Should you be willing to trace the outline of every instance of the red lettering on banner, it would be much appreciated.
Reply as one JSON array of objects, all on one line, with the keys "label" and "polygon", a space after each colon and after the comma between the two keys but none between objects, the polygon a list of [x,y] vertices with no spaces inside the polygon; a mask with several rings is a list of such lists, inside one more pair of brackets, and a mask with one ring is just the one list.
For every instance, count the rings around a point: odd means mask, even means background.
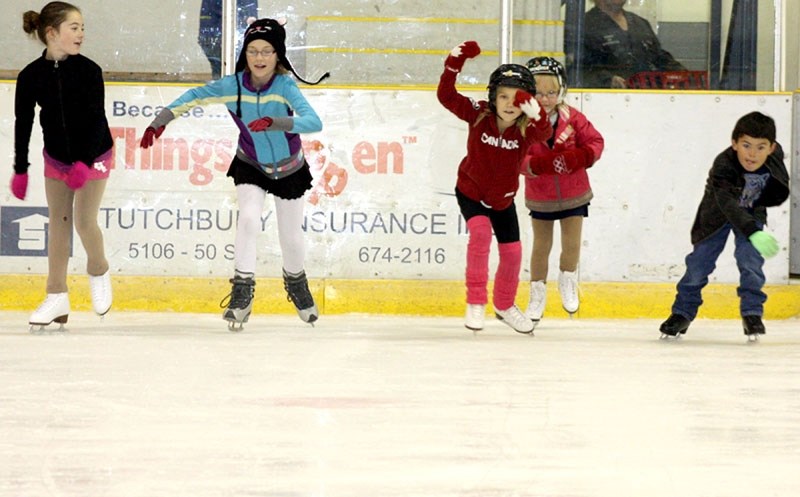
[{"label": "red lettering on banner", "polygon": [[189,146],[185,139],[164,139],[162,142],[161,154],[153,153],[156,157],[154,161],[158,163],[160,167],[153,167],[153,169],[174,170],[177,158],[178,169],[182,171],[188,170],[189,166]]},{"label": "red lettering on banner", "polygon": [[183,138],[174,138],[162,137],[154,142],[153,146],[143,149],[139,147],[141,137],[137,135],[136,129],[127,127],[112,127],[111,132],[116,151],[110,163],[112,169],[116,167],[116,160],[121,149],[123,151],[124,168],[129,170],[156,171],[189,171],[189,182],[194,185],[201,186],[209,184],[213,179],[215,171],[226,172],[233,157],[234,144],[228,139],[213,140],[201,139],[190,142]]},{"label": "red lettering on banner", "polygon": [[[112,127],[111,132],[115,147],[115,153],[110,162],[111,169],[117,168],[116,161],[122,157],[124,170],[159,171],[188,171],[190,184],[200,186],[207,185],[214,179],[215,173],[226,173],[234,156],[236,143],[229,139],[199,139],[192,141],[182,138],[160,137],[149,149],[142,149],[139,145],[141,138],[134,127]],[[348,172],[346,168],[329,161],[323,144],[319,140],[303,141],[305,157],[311,169],[314,185],[308,199],[313,204],[317,204],[322,196],[335,197],[343,192],[348,182]],[[398,142],[379,142],[375,144],[364,141],[357,143],[352,152],[353,167],[360,174],[404,174],[404,146]]]},{"label": "red lettering on banner", "polygon": [[213,178],[213,171],[204,165],[211,162],[214,148],[214,140],[201,140],[194,143],[191,150],[192,166],[192,171],[190,175],[190,183],[197,185],[204,185],[210,183]]},{"label": "red lettering on banner", "polygon": [[377,151],[373,144],[363,141],[355,146],[352,155],[352,160],[354,168],[359,172],[363,174],[370,174],[374,173],[383,174],[388,174],[388,165],[390,153],[393,157],[392,166],[392,172],[395,174],[403,174],[403,148],[401,144],[397,142],[378,142]]},{"label": "red lettering on banner", "polygon": [[315,183],[309,196],[309,202],[314,205],[318,203],[321,196],[326,196],[333,197],[341,194],[346,186],[348,179],[348,174],[346,170],[336,164],[327,161],[327,156],[323,152],[325,147],[320,141],[316,140],[303,142],[304,154],[311,170],[312,175],[315,179]]},{"label": "red lettering on banner", "polygon": [[[127,128],[111,127],[110,129],[113,141],[117,150],[119,150],[118,139],[122,139],[124,153],[125,169],[135,169],[135,159],[136,147],[134,144],[136,137],[136,132],[135,128]],[[109,162],[110,169],[116,169],[116,154],[114,154]]]},{"label": "red lettering on banner", "polygon": [[214,169],[220,172],[224,172],[226,173],[233,158],[232,150],[234,150],[234,144],[229,140],[224,139],[216,141],[214,150],[217,160],[214,164]]}]

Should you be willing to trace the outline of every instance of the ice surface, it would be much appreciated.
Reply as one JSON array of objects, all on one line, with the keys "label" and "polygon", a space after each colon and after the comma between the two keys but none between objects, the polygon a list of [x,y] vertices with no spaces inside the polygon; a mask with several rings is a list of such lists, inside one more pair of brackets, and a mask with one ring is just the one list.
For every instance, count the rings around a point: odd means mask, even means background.
[{"label": "ice surface", "polygon": [[533,338],[518,334],[493,319],[477,334],[464,329],[461,319],[346,315],[322,316],[314,329],[294,316],[253,316],[242,333],[230,333],[220,315],[112,312],[103,321],[88,313],[72,313],[65,333],[29,334],[26,313],[0,312],[0,496],[152,497],[156,496],[367,497],[421,496],[516,497],[794,496],[800,488],[800,345],[798,320],[766,322],[767,333],[758,344],[747,344],[738,321],[697,320],[681,342],[658,341],[658,320],[544,319]]}]

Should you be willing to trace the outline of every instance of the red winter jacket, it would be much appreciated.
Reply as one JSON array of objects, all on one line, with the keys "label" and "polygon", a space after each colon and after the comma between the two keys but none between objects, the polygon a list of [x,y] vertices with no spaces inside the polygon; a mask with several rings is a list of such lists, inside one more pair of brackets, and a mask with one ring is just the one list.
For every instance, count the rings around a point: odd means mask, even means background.
[{"label": "red winter jacket", "polygon": [[[602,136],[581,112],[570,106],[562,104],[558,106],[559,117],[556,127],[554,148],[562,148],[566,150],[580,148],[592,155],[586,167],[577,168],[566,174],[543,174],[538,176],[525,178],[525,188],[526,206],[529,210],[541,212],[557,212],[582,206],[589,202],[593,196],[586,168],[592,166],[600,157],[604,148],[604,140]],[[534,157],[552,153],[552,149],[545,143],[534,143],[527,152]]]},{"label": "red winter jacket", "polygon": [[537,121],[530,120],[524,137],[515,123],[501,134],[498,129],[495,115],[491,113],[478,120],[488,107],[488,102],[483,101],[476,102],[458,93],[455,87],[457,73],[445,68],[441,77],[437,93],[437,97],[444,107],[469,124],[467,147],[467,155],[462,159],[458,170],[457,187],[459,191],[472,200],[483,203],[498,211],[508,208],[512,203],[519,186],[519,165],[529,147],[535,143],[548,139],[553,131],[543,108]]}]

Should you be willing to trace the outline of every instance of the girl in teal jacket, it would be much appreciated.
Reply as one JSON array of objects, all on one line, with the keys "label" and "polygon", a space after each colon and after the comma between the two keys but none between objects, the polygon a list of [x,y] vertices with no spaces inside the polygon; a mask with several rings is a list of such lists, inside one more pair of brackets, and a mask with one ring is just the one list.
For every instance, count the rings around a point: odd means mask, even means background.
[{"label": "girl in teal jacket", "polygon": [[241,330],[251,313],[254,294],[256,263],[256,244],[265,197],[268,192],[274,196],[279,238],[282,253],[284,286],[301,319],[312,324],[320,315],[309,290],[304,268],[305,250],[302,228],[304,203],[303,194],[312,187],[312,175],[303,154],[300,134],[320,131],[323,127],[320,119],[288,73],[307,84],[316,84],[328,77],[327,73],[314,83],[309,83],[298,76],[286,57],[285,30],[277,20],[261,19],[251,24],[246,31],[235,73],[201,87],[190,89],[162,110],[145,131],[140,146],[148,148],[175,117],[198,105],[221,104],[226,106],[240,131],[236,153],[227,174],[236,184],[239,213],[235,243],[235,269],[231,292],[223,301],[223,317],[231,330]]}]

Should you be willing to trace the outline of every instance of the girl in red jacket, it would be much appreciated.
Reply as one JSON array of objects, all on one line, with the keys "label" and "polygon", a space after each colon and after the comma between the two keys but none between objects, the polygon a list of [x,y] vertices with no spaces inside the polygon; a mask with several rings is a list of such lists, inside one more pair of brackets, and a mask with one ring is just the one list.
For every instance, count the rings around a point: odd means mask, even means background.
[{"label": "girl in red jacket", "polygon": [[536,142],[547,139],[553,133],[544,112],[533,96],[536,90],[533,77],[526,67],[514,64],[503,64],[491,74],[488,89],[488,101],[475,102],[457,92],[455,86],[456,78],[466,60],[477,56],[481,50],[475,41],[467,41],[455,48],[446,59],[437,94],[439,100],[445,108],[469,124],[467,151],[459,166],[455,194],[469,231],[466,274],[467,306],[465,325],[468,329],[479,330],[483,328],[487,295],[489,253],[493,229],[498,242],[499,262],[494,282],[493,301],[496,317],[520,333],[532,333],[533,325],[514,304],[518,285],[522,257],[518,220],[514,203],[514,197],[519,187],[519,165],[527,150]]},{"label": "girl in red jacket", "polygon": [[558,284],[563,307],[570,315],[578,310],[579,305],[577,269],[580,255],[582,222],[588,215],[588,205],[593,196],[586,169],[599,159],[604,147],[604,139],[582,113],[564,102],[567,87],[564,67],[556,60],[549,57],[537,57],[529,60],[527,64],[536,81],[536,99],[545,110],[554,133],[548,142],[532,144],[523,165],[523,173],[526,177],[525,184],[526,207],[530,210],[534,238],[530,264],[531,291],[529,305],[525,314],[536,325],[541,318],[545,307],[549,255],[552,247],[555,220],[560,222],[562,251],[560,256]]}]

